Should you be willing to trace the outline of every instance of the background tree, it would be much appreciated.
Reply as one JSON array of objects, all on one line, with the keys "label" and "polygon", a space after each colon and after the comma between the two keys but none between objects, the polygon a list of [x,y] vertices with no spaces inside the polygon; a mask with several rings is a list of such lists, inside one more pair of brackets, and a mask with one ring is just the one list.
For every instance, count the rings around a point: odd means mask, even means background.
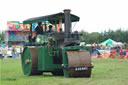
[{"label": "background tree", "polygon": [[110,38],[111,39],[116,40],[114,41],[125,43],[125,42],[128,43],[128,30],[123,31],[125,30],[121,30],[121,28],[120,28],[115,31],[109,29],[108,31],[104,30],[106,31],[100,33],[96,32],[89,33],[84,31],[81,31],[82,35],[83,34],[80,38],[81,41],[84,42],[91,44],[96,43],[100,43]]},{"label": "background tree", "polygon": [[4,31],[0,31],[0,42],[4,42],[5,36],[5,32]]}]

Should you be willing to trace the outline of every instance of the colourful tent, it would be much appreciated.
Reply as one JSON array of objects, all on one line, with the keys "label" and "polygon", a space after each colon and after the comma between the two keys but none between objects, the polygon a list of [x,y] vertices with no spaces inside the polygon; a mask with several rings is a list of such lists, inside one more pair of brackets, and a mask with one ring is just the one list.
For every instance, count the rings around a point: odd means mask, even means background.
[{"label": "colourful tent", "polygon": [[111,39],[109,39],[99,44],[103,45],[107,45],[105,44],[112,45],[117,44],[117,42]]}]

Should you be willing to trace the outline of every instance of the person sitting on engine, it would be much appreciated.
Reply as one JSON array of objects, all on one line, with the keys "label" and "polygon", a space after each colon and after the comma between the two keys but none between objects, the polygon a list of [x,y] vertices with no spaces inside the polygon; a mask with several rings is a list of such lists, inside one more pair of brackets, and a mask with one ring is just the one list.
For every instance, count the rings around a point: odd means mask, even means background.
[{"label": "person sitting on engine", "polygon": [[41,34],[39,35],[43,35],[43,27],[41,26],[42,22],[38,22],[38,25],[35,29],[36,35]]},{"label": "person sitting on engine", "polygon": [[46,32],[51,33],[53,32],[52,27],[52,25],[49,25],[49,30]]},{"label": "person sitting on engine", "polygon": [[[32,39],[33,42],[35,42],[37,35],[43,35],[43,27],[41,26],[42,22],[38,22],[38,25],[35,29],[36,34]],[[28,38],[29,38],[29,42],[30,40],[30,34]]]}]

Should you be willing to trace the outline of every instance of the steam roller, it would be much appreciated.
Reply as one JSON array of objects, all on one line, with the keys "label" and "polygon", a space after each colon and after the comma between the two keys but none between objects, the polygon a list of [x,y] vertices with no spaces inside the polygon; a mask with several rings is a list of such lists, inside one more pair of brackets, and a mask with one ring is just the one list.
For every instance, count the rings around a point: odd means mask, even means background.
[{"label": "steam roller", "polygon": [[[80,36],[81,34],[77,31],[72,32],[71,29],[71,22],[75,22],[79,21],[80,18],[77,16],[73,14],[70,14],[71,10],[65,8],[64,13],[62,12],[50,15],[33,18],[28,19],[23,21],[24,24],[30,24],[31,28],[30,26],[29,42],[27,43],[25,43],[21,58],[22,62],[22,68],[24,75],[29,75],[27,76],[34,75],[43,75],[44,72],[50,72],[55,76],[74,77],[90,77],[91,75],[91,71],[93,67],[92,65],[91,58],[90,53],[91,55],[91,47],[89,46],[80,46]],[[37,34],[33,39],[33,33],[32,29],[33,23],[37,23],[38,22],[42,22],[42,27],[44,27],[44,32],[41,34]],[[49,24],[55,27],[53,32],[49,33],[48,30],[49,29],[48,26]],[[64,29],[63,26],[62,26],[64,23]],[[59,28],[58,26],[59,23]]]}]

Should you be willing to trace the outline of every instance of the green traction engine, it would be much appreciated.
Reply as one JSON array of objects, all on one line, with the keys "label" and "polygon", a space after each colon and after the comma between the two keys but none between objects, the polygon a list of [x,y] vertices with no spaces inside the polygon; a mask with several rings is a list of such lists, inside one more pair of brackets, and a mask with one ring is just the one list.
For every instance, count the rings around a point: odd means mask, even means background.
[{"label": "green traction engine", "polygon": [[[22,67],[24,75],[29,75],[27,76],[34,75],[43,75],[44,72],[50,72],[55,76],[74,77],[90,77],[91,75],[91,70],[93,66],[92,66],[90,54],[91,52],[91,48],[88,46],[80,46],[80,41],[79,36],[81,35],[77,32],[79,31],[72,32],[71,27],[71,23],[79,21],[80,18],[77,16],[73,14],[70,14],[70,10],[67,9],[66,11],[65,9],[63,14],[62,12],[50,15],[33,18],[28,19],[23,21],[24,24],[29,24],[31,25],[30,32],[29,43],[27,44],[25,44],[21,59],[22,61]],[[42,35],[36,35],[36,37],[35,41],[33,40],[32,29],[32,24],[39,22],[44,22],[45,24],[45,29]],[[55,31],[54,31],[50,33],[47,32],[47,27],[46,25],[49,23],[55,26]],[[57,31],[57,27],[58,23],[60,27],[59,30],[60,31]],[[62,28],[62,27],[64,27],[63,31]]]}]

